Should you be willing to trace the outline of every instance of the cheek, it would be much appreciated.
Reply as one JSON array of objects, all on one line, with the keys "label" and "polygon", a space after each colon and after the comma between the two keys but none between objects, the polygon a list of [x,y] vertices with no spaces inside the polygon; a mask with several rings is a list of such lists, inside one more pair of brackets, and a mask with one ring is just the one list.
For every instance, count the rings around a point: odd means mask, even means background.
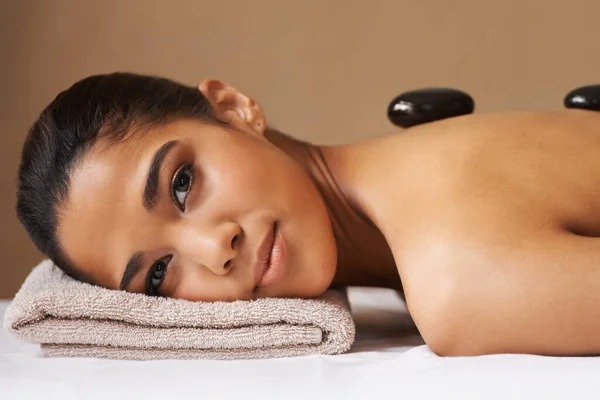
[{"label": "cheek", "polygon": [[281,216],[282,220],[282,230],[286,236],[286,251],[289,256],[287,260],[290,264],[284,290],[291,295],[302,297],[312,297],[322,294],[330,285],[335,274],[337,262],[337,245],[327,210],[319,194],[314,186],[294,186],[289,188],[290,194],[284,203],[285,211]]},{"label": "cheek", "polygon": [[277,206],[280,207],[282,222],[289,236],[290,258],[290,273],[286,283],[290,295],[302,297],[313,297],[322,294],[331,284],[335,274],[337,262],[337,247],[329,215],[323,199],[320,193],[305,171],[295,164],[290,166],[283,163],[272,175],[277,179],[272,189],[278,200]]},{"label": "cheek", "polygon": [[269,157],[262,157],[258,154],[251,154],[247,151],[231,151],[226,158],[222,156],[207,160],[200,166],[202,173],[203,181],[202,185],[205,192],[205,200],[213,200],[221,204],[227,204],[229,209],[244,210],[249,211],[257,206],[256,202],[263,203],[273,197],[273,189],[277,186],[278,174],[273,172],[278,170],[277,166],[270,162]]},{"label": "cheek", "polygon": [[324,227],[320,229],[316,226],[308,227],[310,234],[304,242],[304,249],[299,258],[300,265],[299,267],[300,273],[299,280],[303,282],[303,296],[316,296],[322,294],[331,284],[335,274],[337,262],[337,250],[334,237],[332,233]]}]

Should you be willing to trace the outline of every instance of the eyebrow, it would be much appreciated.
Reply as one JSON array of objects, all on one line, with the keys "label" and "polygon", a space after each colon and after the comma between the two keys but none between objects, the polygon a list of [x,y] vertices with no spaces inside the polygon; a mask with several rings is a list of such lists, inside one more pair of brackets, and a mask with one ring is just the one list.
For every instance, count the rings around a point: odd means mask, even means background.
[{"label": "eyebrow", "polygon": [[170,151],[179,141],[173,140],[165,143],[156,151],[152,159],[149,169],[143,194],[143,203],[145,207],[150,213],[157,202],[158,192],[159,174],[163,161]]},{"label": "eyebrow", "polygon": [[[157,201],[160,169],[165,158],[169,152],[179,141],[173,140],[167,142],[160,146],[153,156],[149,169],[143,193],[143,204],[146,209],[151,212]],[[135,276],[138,274],[142,267],[142,252],[138,251],[132,256],[127,263],[119,286],[119,290],[126,290]]]},{"label": "eyebrow", "polygon": [[121,281],[119,286],[119,290],[127,290],[128,287],[133,279],[137,274],[140,270],[142,265],[142,252],[136,252],[128,261]]}]

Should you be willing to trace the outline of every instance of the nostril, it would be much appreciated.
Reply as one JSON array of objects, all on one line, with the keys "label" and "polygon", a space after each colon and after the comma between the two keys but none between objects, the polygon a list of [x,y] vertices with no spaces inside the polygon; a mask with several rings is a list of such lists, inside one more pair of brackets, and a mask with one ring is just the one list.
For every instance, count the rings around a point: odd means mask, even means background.
[{"label": "nostril", "polygon": [[231,245],[232,248],[234,248],[236,243],[237,242],[239,238],[239,234],[236,234],[232,240]]},{"label": "nostril", "polygon": [[224,264],[224,268],[227,269],[229,268],[231,264],[231,260],[229,260]]}]

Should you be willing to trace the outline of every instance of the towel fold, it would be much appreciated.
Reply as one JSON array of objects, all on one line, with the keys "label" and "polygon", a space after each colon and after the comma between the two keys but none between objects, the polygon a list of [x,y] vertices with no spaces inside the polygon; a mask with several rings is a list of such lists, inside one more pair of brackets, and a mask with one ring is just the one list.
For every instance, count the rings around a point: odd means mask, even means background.
[{"label": "towel fold", "polygon": [[355,329],[345,291],[329,290],[319,297],[312,299],[286,298],[271,298],[248,301],[222,302],[193,302],[185,300],[155,297],[107,289],[73,280],[53,265],[51,261],[45,260],[32,270],[6,311],[4,321],[4,329],[22,339],[41,344],[42,355],[46,357],[89,357],[144,360],[172,358],[177,359],[230,359],[271,358],[319,354],[338,354],[349,350],[354,340]]}]

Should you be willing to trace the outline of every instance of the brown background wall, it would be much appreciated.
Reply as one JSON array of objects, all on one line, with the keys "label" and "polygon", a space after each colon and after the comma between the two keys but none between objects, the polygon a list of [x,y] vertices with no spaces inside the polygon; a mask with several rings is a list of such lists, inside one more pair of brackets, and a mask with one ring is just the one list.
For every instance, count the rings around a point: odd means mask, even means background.
[{"label": "brown background wall", "polygon": [[322,143],[336,143],[393,132],[385,114],[387,103],[396,95],[408,89],[430,86],[454,86],[473,94],[479,112],[519,109],[562,108],[562,97],[573,87],[600,82],[600,2],[593,0],[407,1],[218,1],[86,1],[74,0],[32,1],[0,1],[0,298],[11,298],[31,268],[41,259],[15,218],[15,179],[21,148],[27,129],[41,110],[59,91],[89,74],[122,70],[163,75],[191,84],[208,77],[218,77],[256,98],[265,107],[270,124],[295,136]]}]

